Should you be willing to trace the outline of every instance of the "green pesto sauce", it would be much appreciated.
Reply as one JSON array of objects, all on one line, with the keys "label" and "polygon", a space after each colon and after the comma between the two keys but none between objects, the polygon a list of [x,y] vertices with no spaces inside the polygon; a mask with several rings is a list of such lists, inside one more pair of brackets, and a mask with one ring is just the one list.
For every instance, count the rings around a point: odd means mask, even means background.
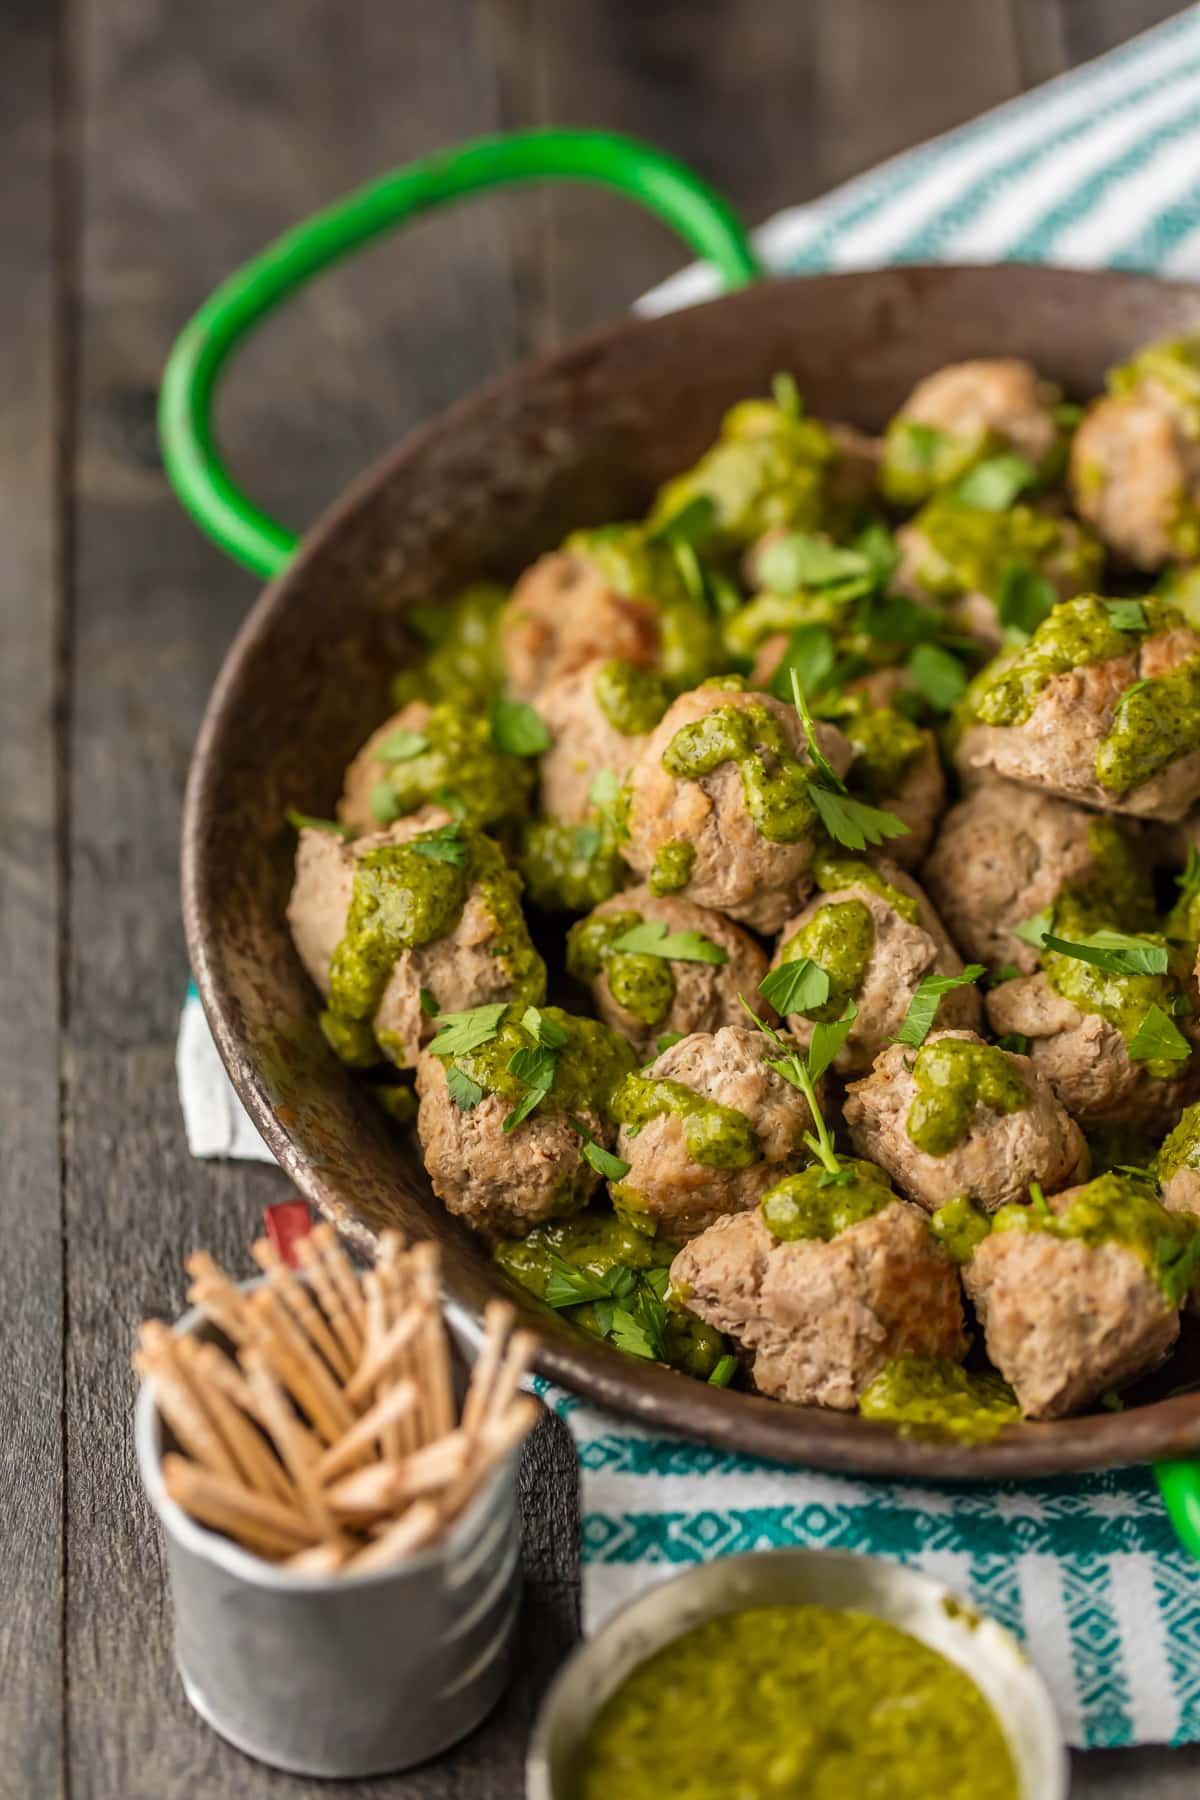
[{"label": "green pesto sauce", "polygon": [[863,986],[874,945],[874,924],[868,907],[858,900],[823,904],[805,926],[782,946],[780,957],[784,963],[809,957],[829,975],[830,990],[827,1000],[803,1016],[828,1023],[842,1018],[848,1000],[856,999]]},{"label": "green pesto sauce", "polygon": [[1011,1387],[995,1374],[970,1372],[946,1358],[909,1355],[891,1360],[860,1396],[859,1409],[863,1417],[898,1424],[901,1435],[952,1439],[969,1444],[990,1441],[1008,1424],[1019,1422],[1022,1414]]},{"label": "green pesto sauce", "polygon": [[695,1626],[639,1665],[606,1702],[587,1733],[568,1792],[573,1800],[854,1800],[870,1795],[912,1800],[1020,1800],[1017,1773],[1002,1730],[982,1693],[960,1668],[900,1629],[864,1613],[813,1606],[776,1606],[723,1615]]},{"label": "green pesto sauce", "polygon": [[811,530],[824,524],[827,473],[835,458],[835,447],[826,427],[809,417],[791,418],[770,401],[746,401],[732,408],[723,421],[719,440],[692,469],[670,481],[660,491],[650,518],[651,529],[661,526],[698,498],[711,500],[716,517],[710,546],[717,549],[736,549],[777,528]]},{"label": "green pesto sauce", "polygon": [[678,689],[693,685],[723,663],[719,623],[703,600],[688,593],[675,552],[667,542],[656,540],[640,525],[624,523],[573,532],[564,542],[564,551],[586,558],[599,572],[608,586],[620,595],[652,602],[657,612],[660,638],[659,661],[663,673]]},{"label": "green pesto sauce", "polygon": [[[572,1218],[536,1227],[526,1237],[501,1241],[493,1252],[495,1261],[516,1283],[542,1298],[556,1259],[599,1280],[616,1267],[644,1272],[669,1268],[678,1246],[614,1212],[591,1209]],[[722,1334],[690,1312],[667,1291],[665,1342],[668,1364],[700,1380],[706,1380],[730,1346]],[[559,1311],[590,1335],[606,1338],[606,1319],[595,1303],[585,1302]]]},{"label": "green pesto sauce", "polygon": [[464,589],[451,603],[441,608],[419,609],[417,617],[422,632],[433,645],[421,669],[400,676],[392,697],[398,708],[412,698],[447,698],[463,706],[486,701],[499,692],[503,679],[503,667],[498,645],[497,622],[508,595],[503,588],[482,582]]},{"label": "green pesto sauce", "polygon": [[909,1110],[906,1128],[910,1141],[925,1154],[944,1157],[964,1139],[977,1104],[1008,1114],[1027,1109],[1030,1097],[1023,1077],[1002,1050],[962,1039],[945,1038],[923,1045],[916,1057],[912,1073],[916,1092]]},{"label": "green pesto sauce", "polygon": [[429,746],[418,755],[399,762],[382,759],[383,772],[372,806],[381,825],[412,813],[449,793],[460,803],[465,823],[481,827],[521,813],[528,806],[535,778],[534,760],[505,753],[493,745],[487,713],[448,700],[436,705],[419,731]]},{"label": "green pesto sauce", "polygon": [[1161,772],[1180,757],[1200,748],[1200,657],[1187,660],[1159,677],[1132,686],[1122,695],[1109,730],[1097,750],[1095,764],[1099,784],[1117,795],[1124,795]]},{"label": "green pesto sauce", "polygon": [[885,498],[895,506],[918,507],[938,490],[955,484],[978,463],[1005,446],[994,433],[954,434],[900,415],[891,419],[884,436],[884,451],[878,483]]},{"label": "green pesto sauce", "polygon": [[1182,1167],[1200,1171],[1200,1103],[1185,1108],[1177,1125],[1163,1141],[1154,1163],[1155,1172],[1163,1182]]},{"label": "green pesto sauce", "polygon": [[870,1163],[843,1158],[842,1168],[853,1175],[853,1180],[830,1182],[822,1165],[814,1164],[799,1173],[785,1177],[765,1194],[760,1206],[763,1221],[774,1236],[782,1241],[818,1240],[827,1242],[849,1228],[874,1216],[896,1198],[885,1171]]},{"label": "green pesto sauce", "polygon": [[[1170,1014],[1174,997],[1186,985],[1185,961],[1176,947],[1168,945],[1173,966],[1165,975],[1136,975],[1118,974],[1050,949],[1042,951],[1042,965],[1049,985],[1081,1012],[1099,1016],[1115,1027],[1128,1043],[1134,1036],[1153,1005]],[[1141,1065],[1158,1080],[1172,1081],[1184,1073],[1187,1062],[1156,1058]],[[1073,922],[1069,907],[1055,906],[1056,933],[1070,936]],[[1147,943],[1168,944],[1168,940],[1159,932],[1144,933]]]},{"label": "green pesto sauce", "polygon": [[695,1162],[718,1169],[743,1168],[759,1160],[762,1149],[749,1119],[740,1111],[722,1105],[673,1080],[631,1072],[612,1095],[612,1116],[624,1125],[640,1128],[654,1119],[674,1115],[681,1118],[688,1155]]},{"label": "green pesto sauce", "polygon": [[[535,1114],[579,1114],[590,1110],[603,1117],[616,1118],[610,1107],[613,1093],[637,1060],[628,1042],[598,1021],[569,1014],[556,1006],[543,1006],[541,1016],[568,1031],[568,1043],[556,1054],[552,1087],[534,1110]],[[508,1068],[515,1053],[532,1048],[535,1040],[520,1025],[524,1005],[514,1005],[507,1010],[496,1035],[486,1043],[453,1056],[453,1065],[485,1089],[514,1106],[527,1092],[526,1084]]]},{"label": "green pesto sauce", "polygon": [[801,590],[785,595],[767,592],[756,595],[725,623],[725,643],[730,656],[751,661],[766,638],[778,635],[788,635],[806,625],[820,625],[829,629],[839,638],[850,628],[861,605],[861,595],[857,593],[852,597],[840,597],[835,590]]},{"label": "green pesto sauce", "polygon": [[1136,649],[1141,637],[1181,623],[1181,617],[1160,600],[1148,596],[1143,602],[1148,620],[1148,634],[1120,631],[1110,621],[1101,597],[1086,595],[1058,603],[1018,654],[989,666],[982,679],[972,684],[971,700],[976,718],[989,725],[1010,726],[1023,723],[1029,716],[1039,694],[1054,676],[1075,668],[1125,656]]},{"label": "green pesto sauce", "polygon": [[633,910],[596,914],[574,923],[567,936],[567,970],[573,977],[589,985],[603,974],[614,1002],[645,1026],[660,1024],[667,1016],[675,998],[676,986],[670,962],[667,958],[612,950],[612,942],[641,922],[641,915]]},{"label": "green pesto sauce", "polygon": [[686,839],[672,839],[659,846],[647,881],[652,896],[659,897],[681,891],[688,885],[696,856],[696,846]]},{"label": "green pesto sauce", "polygon": [[620,659],[613,659],[603,665],[597,672],[593,682],[594,697],[607,722],[625,737],[649,733],[665,712],[669,701],[669,690],[662,676],[655,671],[638,667]]},{"label": "green pesto sauce", "polygon": [[941,1244],[955,1263],[961,1265],[969,1261],[976,1248],[990,1233],[991,1225],[989,1217],[973,1204],[968,1195],[960,1195],[946,1202],[931,1215],[929,1223],[931,1233]]},{"label": "green pesto sauce", "polygon": [[851,743],[855,756],[846,779],[854,791],[863,792],[873,803],[882,803],[900,790],[913,767],[925,751],[926,738],[921,729],[903,714],[890,707],[872,708],[863,703],[839,712],[836,723]]},{"label": "green pesto sauce", "polygon": [[948,599],[971,591],[997,599],[1014,561],[1073,584],[1077,592],[1089,588],[1100,578],[1104,555],[1098,542],[1081,528],[1068,534],[1060,520],[1021,502],[1002,512],[964,505],[949,498],[934,499],[913,521],[929,546],[929,554],[917,573],[918,582],[929,594]]},{"label": "green pesto sauce", "polygon": [[1057,935],[1075,939],[1103,926],[1114,927],[1136,934],[1152,931],[1156,923],[1156,905],[1150,866],[1142,848],[1137,844],[1121,821],[1111,817],[1094,817],[1088,821],[1087,832],[1092,868],[1087,877],[1062,889],[1054,902],[1054,928]]},{"label": "green pesto sauce", "polygon": [[1200,1220],[1190,1213],[1168,1213],[1147,1184],[1112,1170],[1075,1191],[1063,1213],[1021,1204],[1004,1205],[993,1216],[992,1231],[1036,1231],[1062,1239],[1075,1239],[1095,1248],[1106,1243],[1117,1243],[1135,1254],[1158,1283],[1167,1299],[1176,1306],[1181,1303],[1193,1278],[1200,1249]]},{"label": "green pesto sauce", "polygon": [[1200,437],[1200,337],[1179,337],[1159,341],[1143,347],[1130,361],[1109,371],[1107,379],[1109,390],[1116,395],[1130,394],[1149,382],[1171,395],[1184,416],[1185,429],[1194,437]]},{"label": "green pesto sauce", "polygon": [[492,841],[479,833],[466,832],[467,856],[461,866],[423,856],[417,846],[433,834],[424,832],[405,844],[379,846],[356,859],[353,891],[345,929],[331,961],[329,1002],[320,1024],[334,1051],[351,1066],[366,1067],[379,1058],[370,1027],[397,959],[404,953],[445,936],[457,926],[472,886],[476,888],[493,924],[492,954],[503,964],[514,1002],[537,1004],[545,994],[545,965],[530,940],[520,903],[521,881]]},{"label": "green pesto sauce", "polygon": [[377,1083],[368,1088],[376,1101],[388,1114],[396,1124],[407,1129],[415,1125],[418,1111],[417,1097],[412,1087],[399,1083]]},{"label": "green pesto sauce", "polygon": [[610,821],[581,826],[553,817],[523,820],[514,854],[531,904],[546,912],[587,912],[622,889],[629,873],[618,848],[617,835]]},{"label": "green pesto sauce", "polygon": [[772,842],[795,842],[810,834],[817,816],[810,793],[814,770],[794,756],[778,720],[762,705],[755,702],[745,707],[723,706],[678,729],[663,752],[662,767],[677,779],[700,780],[726,762],[735,762],[739,768],[747,811],[760,835]]},{"label": "green pesto sauce", "polygon": [[920,905],[916,898],[887,881],[874,865],[851,855],[840,854],[826,848],[814,858],[813,873],[819,888],[824,892],[840,892],[853,887],[861,887],[883,899],[892,910],[911,924],[919,925],[921,917]]}]

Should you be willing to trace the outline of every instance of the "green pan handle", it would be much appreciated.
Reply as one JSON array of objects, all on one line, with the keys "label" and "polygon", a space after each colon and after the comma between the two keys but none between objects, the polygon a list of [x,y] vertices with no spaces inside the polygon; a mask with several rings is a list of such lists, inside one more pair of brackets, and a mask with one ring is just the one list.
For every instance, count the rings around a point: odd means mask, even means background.
[{"label": "green pan handle", "polygon": [[1154,1471],[1169,1519],[1180,1542],[1193,1557],[1200,1561],[1200,1461],[1173,1461],[1154,1464]]},{"label": "green pan handle", "polygon": [[225,469],[215,444],[211,413],[216,382],[231,352],[264,317],[311,277],[400,222],[470,193],[501,185],[554,178],[599,183],[630,195],[674,227],[697,254],[713,263],[727,288],[746,284],[762,273],[757,258],[730,207],[682,163],[630,138],[598,131],[539,130],[481,139],[433,155],[375,180],[290,230],[222,283],[183,329],[169,356],[160,393],[159,430],[165,468],[180,500],[203,530],[236,559],[261,576],[273,576],[287,563],[295,547],[296,537],[243,496]]}]

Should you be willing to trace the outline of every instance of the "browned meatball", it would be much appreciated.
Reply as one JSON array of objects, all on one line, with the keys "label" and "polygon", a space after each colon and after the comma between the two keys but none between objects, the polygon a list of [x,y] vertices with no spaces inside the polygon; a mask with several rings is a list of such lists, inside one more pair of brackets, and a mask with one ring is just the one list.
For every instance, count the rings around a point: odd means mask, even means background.
[{"label": "browned meatball", "polygon": [[[964,954],[994,970],[1007,967],[1033,974],[1040,960],[1037,948],[1014,934],[1016,929],[1050,906],[1065,886],[1083,887],[1095,881],[1112,888],[1111,871],[1118,858],[1123,872],[1134,870],[1140,851],[1136,825],[1098,817],[1066,801],[1003,781],[987,780],[946,813],[921,877],[949,932]],[[1130,919],[1129,930],[1143,922]]]},{"label": "browned meatball", "polygon": [[480,828],[523,814],[535,783],[532,761],[501,750],[493,740],[487,708],[441,701],[434,705],[416,699],[374,731],[347,768],[338,813],[339,821],[357,831],[371,831],[453,794],[457,812],[467,823]]},{"label": "browned meatball", "polygon": [[1162,1203],[1171,1211],[1200,1214],[1200,1106],[1193,1105],[1185,1109],[1177,1125],[1163,1143],[1156,1158],[1155,1167],[1161,1183]]},{"label": "browned meatball", "polygon": [[[541,811],[568,824],[582,824],[592,810],[591,787],[599,771],[607,771],[621,784],[644,747],[649,730],[665,710],[668,694],[651,671],[643,671],[643,684],[638,684],[631,665],[624,665],[602,657],[555,681],[538,696],[538,710],[553,740],[540,762]],[[612,678],[614,668],[627,686],[645,686],[635,700],[652,715],[636,731],[627,732],[614,723],[604,708],[610,691],[620,683]]]},{"label": "browned meatball", "polygon": [[621,1121],[617,1155],[630,1165],[616,1192],[625,1209],[647,1216],[664,1236],[679,1242],[701,1231],[722,1215],[752,1207],[787,1168],[806,1157],[804,1138],[814,1125],[805,1097],[767,1064],[780,1053],[767,1037],[753,1029],[725,1026],[712,1035],[696,1033],[667,1048],[649,1067],[628,1078],[614,1097],[615,1114]]},{"label": "browned meatball", "polygon": [[[918,884],[884,858],[872,864],[850,858],[819,857],[814,867],[822,892],[783,927],[772,967],[807,957],[825,969],[830,979],[830,997],[811,1015],[793,1014],[788,1021],[794,1036],[807,1049],[817,1019],[841,1019],[850,1000],[858,1011],[833,1066],[840,1074],[859,1074],[869,1069],[877,1053],[898,1033],[918,984],[926,974],[959,975],[964,965]],[[944,1027],[977,1027],[983,1012],[978,992],[970,985],[948,991],[939,1002],[937,1017]]]},{"label": "browned meatball", "polygon": [[1037,1071],[1048,1079],[1068,1112],[1083,1126],[1118,1124],[1153,1132],[1171,1126],[1183,1106],[1200,1096],[1200,1024],[1195,1015],[1177,1017],[1173,1022],[1194,1047],[1190,1060],[1164,1066],[1131,1059],[1126,1038],[1118,1026],[1099,1014],[1083,1011],[1053,987],[1044,971],[1005,982],[987,994],[986,1007],[990,1028],[1000,1037],[1015,1035],[1030,1039],[1029,1054]]},{"label": "browned meatball", "polygon": [[600,657],[618,657],[633,664],[648,665],[655,663],[661,646],[658,613],[651,599],[624,595],[610,586],[603,573],[586,556],[558,550],[543,556],[523,574],[499,618],[499,644],[509,690],[517,698],[532,699],[545,687]]},{"label": "browned meatball", "polygon": [[[651,735],[632,774],[627,861],[658,892],[673,891],[762,931],[776,931],[811,882],[809,872],[818,831],[816,814],[807,796],[804,771],[810,766],[801,723],[793,709],[767,695],[707,685],[680,695]],[[851,759],[850,747],[836,727],[817,724],[817,741],[832,766],[843,775]]]},{"label": "browned meatball", "polygon": [[[1102,1395],[1125,1386],[1161,1364],[1179,1335],[1179,1311],[1135,1251],[1114,1240],[1090,1244],[1078,1237],[1060,1237],[1035,1228],[996,1231],[979,1245],[964,1270],[964,1282],[984,1331],[988,1356],[1015,1390],[1024,1415],[1033,1418],[1057,1418],[1082,1410]],[[1049,1199],[1050,1211],[1060,1216],[1085,1189],[1073,1189]]]},{"label": "browned meatball", "polygon": [[1200,421],[1197,410],[1196,343],[1194,339],[1148,346],[1125,368],[1110,374],[1110,394],[1092,403],[1074,438],[1069,471],[1074,505],[1118,555],[1137,566],[1150,571],[1169,561],[1193,558],[1200,547],[1196,508],[1200,495]]},{"label": "browned meatball", "polygon": [[[965,1193],[987,1212],[1024,1197],[1032,1180],[1051,1192],[1087,1175],[1087,1149],[1081,1132],[1029,1058],[987,1046],[975,1033],[938,1031],[915,1053],[896,1043],[879,1055],[871,1075],[848,1088],[843,1115],[857,1153],[883,1167],[908,1196],[931,1211]],[[937,1098],[950,1092],[965,1115],[957,1141],[944,1150],[940,1145],[959,1128],[956,1122],[937,1136]],[[932,1123],[938,1146],[932,1150],[913,1141],[912,1131],[921,1139]],[[965,1053],[944,1048],[947,1044],[973,1047]]]},{"label": "browned meatball", "polygon": [[[918,383],[891,422],[886,433],[881,483],[884,495],[899,505],[918,505],[936,489],[951,484],[984,455],[995,451],[1016,451],[1042,470],[1054,465],[1061,437],[1054,409],[1060,397],[1058,388],[1042,380],[1030,364],[1014,359],[978,359],[944,366]],[[926,440],[930,432],[938,434],[931,445]]]},{"label": "browned meatball", "polygon": [[[674,896],[653,897],[645,887],[635,887],[614,896],[572,927],[568,939],[568,969],[576,978],[589,983],[598,1012],[610,1028],[628,1038],[643,1060],[653,1056],[662,1037],[715,1033],[723,1026],[747,1023],[737,996],[742,995],[769,1024],[776,1016],[756,991],[767,970],[767,957],[756,941],[726,916]],[[613,940],[645,921],[661,925],[670,936],[685,934],[704,942],[683,944],[684,956],[673,958],[613,950]],[[724,961],[702,960],[714,951],[724,953]]]},{"label": "browned meatball", "polygon": [[[515,875],[500,874],[501,895],[489,880],[473,879],[467,886],[462,912],[448,933],[397,956],[370,1025],[384,1053],[401,1068],[414,1065],[420,1049],[437,1027],[421,1001],[422,990],[431,997],[433,1012],[461,1011],[514,997],[520,981],[510,954],[516,945],[530,957],[537,974],[525,997],[536,1000],[544,990],[544,971],[528,940],[516,900]],[[356,864],[364,857],[385,846],[405,844],[424,832],[448,822],[448,814],[427,808],[420,814],[348,844],[330,832],[311,828],[301,831],[287,916],[295,945],[305,969],[324,997],[329,998],[331,962],[345,932],[354,892]],[[497,898],[516,906],[516,916],[498,917]],[[501,859],[492,845],[487,861]]]},{"label": "browned meatball", "polygon": [[[1158,709],[1179,708],[1179,697],[1156,684],[1182,668],[1186,673],[1200,657],[1200,636],[1171,609],[1152,599],[1139,603],[1150,628],[1143,634],[1107,626],[1108,601],[1085,596],[1057,606],[1021,653],[985,676],[972,702],[973,713],[956,750],[958,766],[968,775],[984,771],[1088,805],[1149,818],[1178,821],[1200,797],[1200,750],[1155,731]],[[1099,658],[1047,674],[1046,658],[1067,633],[1086,633],[1103,650]],[[1192,704],[1185,701],[1182,714],[1186,721]]]},{"label": "browned meatball", "polygon": [[671,1266],[671,1285],[694,1313],[730,1336],[750,1354],[750,1371],[758,1391],[789,1403],[852,1410],[866,1387],[892,1359],[908,1354],[962,1359],[967,1347],[959,1282],[954,1266],[931,1234],[920,1210],[894,1198],[879,1211],[830,1237],[784,1241],[774,1235],[758,1209],[721,1219],[680,1251]]}]

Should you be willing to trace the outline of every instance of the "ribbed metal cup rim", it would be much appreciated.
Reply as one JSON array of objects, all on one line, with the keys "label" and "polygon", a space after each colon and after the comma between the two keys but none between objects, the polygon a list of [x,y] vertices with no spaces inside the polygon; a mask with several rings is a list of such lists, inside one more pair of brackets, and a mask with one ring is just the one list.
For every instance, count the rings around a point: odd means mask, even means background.
[{"label": "ribbed metal cup rim", "polygon": [[935,1578],[898,1564],[854,1553],[788,1548],[719,1558],[657,1585],[625,1605],[573,1652],[542,1702],[526,1763],[526,1800],[568,1800],[570,1779],[582,1742],[600,1709],[636,1666],[684,1632],[710,1618],[759,1606],[811,1604],[863,1611],[908,1632],[964,1670],[979,1687],[1001,1726],[1017,1769],[1021,1800],[1065,1800],[1069,1776],[1065,1745],[1047,1686],[1013,1635]]}]

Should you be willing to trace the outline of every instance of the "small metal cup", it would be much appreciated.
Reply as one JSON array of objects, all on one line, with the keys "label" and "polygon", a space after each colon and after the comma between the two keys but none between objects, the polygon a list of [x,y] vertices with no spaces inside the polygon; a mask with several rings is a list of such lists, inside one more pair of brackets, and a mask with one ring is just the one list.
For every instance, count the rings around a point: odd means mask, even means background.
[{"label": "small metal cup", "polygon": [[[275,1566],[193,1521],[164,1492],[160,1458],[172,1445],[147,1382],[139,1394],[134,1428],[143,1485],[163,1525],[174,1606],[176,1659],[186,1695],[200,1716],[238,1749],[283,1771],[320,1777],[359,1778],[405,1769],[438,1754],[470,1732],[494,1706],[508,1680],[520,1587],[515,1451],[496,1471],[444,1540],[387,1570],[359,1575],[304,1576]],[[190,1311],[175,1329],[223,1344],[221,1334],[197,1311]]]},{"label": "small metal cup", "polygon": [[1068,1775],[1066,1756],[1049,1693],[1014,1637],[932,1578],[883,1560],[837,1552],[784,1549],[720,1558],[656,1586],[618,1611],[597,1634],[574,1651],[544,1701],[531,1743],[526,1768],[527,1800],[569,1800],[585,1735],[602,1707],[635,1667],[683,1633],[713,1617],[757,1607],[807,1604],[869,1613],[912,1635],[962,1668],[977,1684],[999,1721],[1017,1768],[1021,1800],[1066,1800]]}]

